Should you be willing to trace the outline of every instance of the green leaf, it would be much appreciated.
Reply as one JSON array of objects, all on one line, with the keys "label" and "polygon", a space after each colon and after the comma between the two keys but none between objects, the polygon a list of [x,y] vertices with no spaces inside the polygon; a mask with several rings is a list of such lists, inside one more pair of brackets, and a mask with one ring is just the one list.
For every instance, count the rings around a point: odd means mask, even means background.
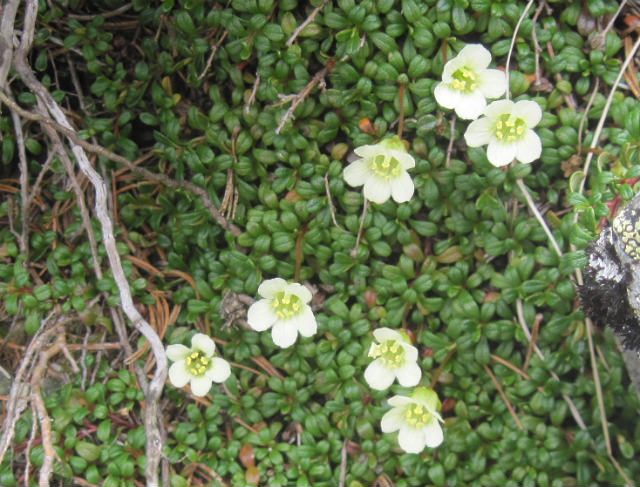
[{"label": "green leaf", "polygon": [[100,455],[101,447],[87,441],[81,440],[76,442],[75,446],[75,450],[79,456],[88,462],[92,462],[98,459]]},{"label": "green leaf", "polygon": [[372,41],[380,50],[386,54],[399,50],[397,45],[394,39],[390,36],[383,32],[378,31],[370,33],[370,36]]},{"label": "green leaf", "polygon": [[196,33],[196,28],[190,15],[186,10],[180,10],[176,15],[176,26],[183,31],[188,34],[193,35]]}]

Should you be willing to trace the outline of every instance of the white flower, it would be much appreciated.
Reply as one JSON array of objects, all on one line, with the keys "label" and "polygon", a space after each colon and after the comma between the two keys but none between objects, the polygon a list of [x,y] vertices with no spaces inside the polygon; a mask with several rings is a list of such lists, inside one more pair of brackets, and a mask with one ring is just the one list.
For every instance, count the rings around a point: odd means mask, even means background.
[{"label": "white flower", "polygon": [[401,448],[408,453],[419,453],[427,446],[434,448],[440,445],[443,440],[443,432],[439,423],[443,421],[437,410],[440,406],[440,402],[435,391],[423,387],[417,387],[409,397],[397,395],[387,401],[393,408],[382,417],[381,428],[384,433],[389,433],[399,430],[398,440]]},{"label": "white flower", "polygon": [[487,157],[492,164],[497,167],[504,166],[512,162],[514,158],[523,163],[529,163],[540,157],[542,148],[540,138],[532,129],[538,124],[542,116],[542,111],[537,102],[524,100],[516,103],[509,100],[499,100],[491,103],[484,111],[485,116],[471,123],[464,134],[467,145],[471,147],[477,147],[488,144]]},{"label": "white flower", "polygon": [[248,323],[255,331],[263,331],[272,327],[272,337],[275,344],[283,348],[287,348],[296,342],[298,332],[305,337],[309,337],[315,334],[317,330],[316,320],[308,304],[312,297],[311,292],[303,285],[296,283],[287,284],[286,280],[279,278],[274,278],[263,282],[258,289],[258,293],[264,298],[251,305],[248,311]]},{"label": "white flower", "polygon": [[388,200],[390,196],[398,203],[407,202],[412,196],[414,192],[414,184],[406,170],[415,167],[415,159],[406,152],[403,142],[396,136],[383,140],[377,144],[358,147],[353,151],[362,158],[357,160],[344,169],[343,175],[346,182],[353,187],[364,185],[364,197],[368,200],[381,204]]},{"label": "white flower", "polygon": [[417,348],[411,345],[406,337],[400,333],[389,328],[379,328],[373,332],[375,339],[380,343],[372,343],[368,355],[368,356],[376,359],[366,367],[364,375],[366,381],[373,389],[383,390],[389,387],[396,377],[402,386],[409,387],[417,385],[421,378],[421,370],[417,363],[418,353]]},{"label": "white flower", "polygon": [[190,382],[192,393],[197,396],[205,396],[209,391],[214,381],[220,383],[225,381],[230,375],[230,365],[225,359],[214,357],[215,349],[215,344],[211,338],[204,334],[198,333],[193,336],[190,348],[180,344],[169,345],[166,350],[168,358],[175,362],[169,369],[169,377],[171,382],[175,387],[180,388]]},{"label": "white flower", "polygon": [[475,119],[481,115],[486,106],[486,98],[499,98],[505,93],[507,84],[505,73],[496,69],[487,69],[491,59],[491,53],[480,44],[468,44],[460,51],[457,56],[446,63],[442,74],[443,81],[436,86],[434,93],[437,103],[446,108],[455,109],[456,114],[463,119]]}]

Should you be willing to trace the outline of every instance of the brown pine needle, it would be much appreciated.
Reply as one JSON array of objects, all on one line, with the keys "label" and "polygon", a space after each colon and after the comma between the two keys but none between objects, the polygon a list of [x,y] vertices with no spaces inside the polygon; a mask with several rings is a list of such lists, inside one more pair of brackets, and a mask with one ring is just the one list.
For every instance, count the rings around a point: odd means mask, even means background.
[{"label": "brown pine needle", "polygon": [[485,365],[484,368],[486,372],[489,376],[507,406],[508,409],[514,420],[520,429],[524,431],[524,427],[518,417],[513,407],[510,403],[503,390],[500,384],[495,376],[491,371],[488,366]]}]

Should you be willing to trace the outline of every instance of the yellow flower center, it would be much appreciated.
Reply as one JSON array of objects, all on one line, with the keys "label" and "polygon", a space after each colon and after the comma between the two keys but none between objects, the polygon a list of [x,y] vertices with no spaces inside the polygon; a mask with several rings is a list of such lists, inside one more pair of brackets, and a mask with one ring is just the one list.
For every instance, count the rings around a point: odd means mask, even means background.
[{"label": "yellow flower center", "polygon": [[374,345],[368,355],[373,358],[379,358],[384,366],[393,369],[401,367],[405,362],[405,350],[396,340],[388,340],[380,344]]},{"label": "yellow flower center", "polygon": [[411,426],[418,428],[425,426],[430,419],[431,415],[429,411],[423,406],[418,404],[413,404],[406,409],[405,416],[406,422]]},{"label": "yellow flower center", "polygon": [[286,294],[283,292],[279,292],[276,296],[272,303],[273,309],[277,316],[282,319],[286,319],[291,318],[299,314],[303,311],[303,304],[298,296],[291,294]]},{"label": "yellow flower center", "polygon": [[478,88],[477,81],[477,75],[474,71],[470,70],[465,67],[462,67],[455,71],[452,75],[453,80],[452,83],[454,89],[465,92],[469,93],[474,91]]},{"label": "yellow flower center", "polygon": [[378,176],[385,179],[390,179],[399,176],[401,172],[401,166],[399,161],[388,154],[374,156],[371,160],[371,170]]},{"label": "yellow flower center", "polygon": [[499,117],[495,127],[495,134],[498,139],[505,142],[511,142],[521,140],[524,136],[527,126],[525,121],[520,118],[512,119],[509,114],[504,114]]},{"label": "yellow flower center", "polygon": [[197,350],[191,353],[186,359],[186,363],[188,370],[191,375],[198,376],[202,376],[209,367],[211,360],[205,356],[201,351]]}]

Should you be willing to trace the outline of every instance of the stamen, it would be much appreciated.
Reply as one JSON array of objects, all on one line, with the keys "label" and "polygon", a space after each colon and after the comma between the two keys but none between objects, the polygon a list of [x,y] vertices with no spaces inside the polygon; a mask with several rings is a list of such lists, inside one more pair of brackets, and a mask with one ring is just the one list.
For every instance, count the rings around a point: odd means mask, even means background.
[{"label": "stamen", "polygon": [[304,309],[299,297],[294,294],[284,295],[286,294],[283,291],[273,298],[273,310],[279,319],[288,319],[301,313]]},{"label": "stamen", "polygon": [[405,416],[408,424],[413,427],[420,428],[426,425],[429,421],[431,417],[430,411],[425,411],[421,405],[417,404],[412,404],[414,405],[409,406],[406,412]]},{"label": "stamen", "polygon": [[189,355],[186,360],[186,365],[188,366],[188,370],[190,374],[196,376],[200,376],[204,374],[208,368],[211,362],[209,358],[203,355],[203,352],[196,350]]},{"label": "stamen", "polygon": [[465,67],[461,67],[452,74],[453,79],[451,83],[452,87],[456,90],[465,92],[466,93],[470,93],[477,89],[477,74],[472,70]]},{"label": "stamen", "polygon": [[399,175],[401,172],[400,162],[388,154],[381,154],[371,159],[371,163],[370,167],[374,174],[381,178],[383,178],[387,180]]},{"label": "stamen", "polygon": [[404,348],[394,340],[388,340],[378,345],[373,345],[369,355],[370,356],[375,358],[380,357],[382,364],[386,367],[394,369],[401,367],[405,362],[405,355],[406,353]]},{"label": "stamen", "polygon": [[500,140],[505,140],[508,142],[513,142],[522,139],[526,128],[526,122],[520,118],[513,119],[509,114],[504,114],[495,122],[495,136]]}]

